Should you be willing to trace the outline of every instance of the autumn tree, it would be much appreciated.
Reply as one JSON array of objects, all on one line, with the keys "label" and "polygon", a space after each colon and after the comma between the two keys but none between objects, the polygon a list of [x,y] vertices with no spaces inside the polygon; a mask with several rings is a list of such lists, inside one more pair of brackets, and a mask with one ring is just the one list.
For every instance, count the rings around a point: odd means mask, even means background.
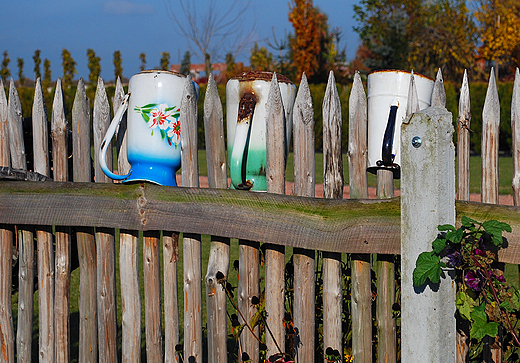
[{"label": "autumn tree", "polygon": [[399,69],[408,70],[412,69],[416,72],[434,76],[437,69],[441,68],[445,77],[461,78],[463,73],[464,69],[475,70],[476,29],[473,20],[464,0],[432,0],[428,1],[418,0],[361,0],[354,8],[356,20],[362,25],[353,29],[360,35],[361,44],[367,51],[360,52],[367,57],[362,61],[369,70],[390,69]]},{"label": "autumn tree", "polygon": [[170,53],[168,52],[161,52],[160,66],[162,70],[169,70],[170,62]]},{"label": "autumn tree", "polygon": [[35,81],[39,78],[41,78],[41,73],[40,68],[41,64],[41,60],[40,56],[41,52],[40,50],[35,50],[33,57],[34,65],[34,77]]},{"label": "autumn tree", "polygon": [[411,38],[407,60],[408,67],[431,76],[433,76],[440,67],[445,78],[455,80],[462,79],[465,70],[469,70],[474,74],[478,73],[476,65],[476,57],[477,31],[472,17],[466,5],[466,0],[441,0],[426,4],[420,34],[416,34]]},{"label": "autumn tree", "polygon": [[0,70],[0,76],[5,85],[6,82],[8,77],[10,77],[11,74],[9,68],[10,59],[8,55],[8,51],[7,50],[3,52],[3,58]]},{"label": "autumn tree", "polygon": [[273,55],[264,47],[258,47],[258,43],[256,43],[251,50],[250,61],[250,65],[252,70],[267,71],[274,71]]},{"label": "autumn tree", "polygon": [[115,51],[113,55],[114,73],[114,81],[117,81],[118,78],[122,79],[123,78],[122,71],[123,73],[121,52],[119,50]]},{"label": "autumn tree", "polygon": [[75,74],[77,74],[76,65],[76,61],[72,57],[69,51],[63,48],[62,53],[62,67],[63,73],[62,84],[64,88],[70,87]]},{"label": "autumn tree", "polygon": [[488,61],[492,61],[497,69],[501,66],[510,63],[512,58],[518,58],[518,54],[514,52],[519,50],[520,42],[520,3],[516,0],[477,0],[477,8],[475,11],[475,16],[479,24],[480,32],[480,40],[482,44],[479,50],[480,54]]},{"label": "autumn tree", "polygon": [[324,20],[323,16],[313,5],[312,0],[291,0],[289,14],[289,20],[293,26],[294,30],[294,36],[290,37],[290,44],[293,63],[296,68],[298,80],[304,71],[309,79],[314,75],[319,68],[319,60],[321,56],[321,48],[322,40],[325,35],[323,31],[324,27],[323,24]]},{"label": "autumn tree", "polygon": [[24,59],[22,58],[17,58],[18,74],[19,85],[22,86],[24,86],[25,82],[24,67]]},{"label": "autumn tree", "polygon": [[47,90],[50,86],[52,79],[51,65],[50,60],[46,58],[43,63],[44,73],[43,80],[42,84],[44,89]]},{"label": "autumn tree", "polygon": [[88,67],[89,71],[89,84],[91,87],[95,87],[97,83],[99,77],[101,73],[100,57],[96,56],[94,50],[89,48],[88,50],[87,48]]},{"label": "autumn tree", "polygon": [[365,65],[371,70],[386,69],[407,69],[411,41],[414,34],[420,34],[420,21],[423,10],[423,0],[361,0],[358,5],[354,5],[355,18],[361,26],[353,28],[359,34],[361,42],[370,52],[371,57],[364,60]]},{"label": "autumn tree", "polygon": [[144,71],[146,68],[146,57],[145,53],[140,53],[139,58],[141,62],[140,69],[140,71]]}]

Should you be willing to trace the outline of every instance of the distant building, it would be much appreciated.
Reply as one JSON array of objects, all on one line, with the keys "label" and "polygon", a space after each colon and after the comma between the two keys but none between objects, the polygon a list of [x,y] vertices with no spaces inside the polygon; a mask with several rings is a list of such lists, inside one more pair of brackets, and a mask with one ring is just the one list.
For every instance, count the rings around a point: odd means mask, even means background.
[{"label": "distant building", "polygon": [[[205,64],[203,63],[201,64],[190,64],[190,72],[191,76],[194,81],[204,83],[208,78],[206,74]],[[215,77],[217,81],[223,76],[226,70],[227,66],[225,63],[213,63],[212,68]],[[180,71],[181,65],[179,64],[172,64],[170,67],[171,71],[178,72]]]}]

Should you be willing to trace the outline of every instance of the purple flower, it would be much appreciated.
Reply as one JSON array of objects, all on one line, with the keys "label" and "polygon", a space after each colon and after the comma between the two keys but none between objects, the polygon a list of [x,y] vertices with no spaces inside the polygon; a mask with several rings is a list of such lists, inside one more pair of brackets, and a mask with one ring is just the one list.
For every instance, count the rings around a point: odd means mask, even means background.
[{"label": "purple flower", "polygon": [[478,248],[476,249],[474,250],[476,251],[474,251],[476,255],[484,257],[486,256],[486,254],[485,250]]},{"label": "purple flower", "polygon": [[470,270],[466,273],[465,278],[466,283],[468,287],[475,291],[481,291],[483,288],[485,283],[485,279],[481,272],[479,270],[475,271]]},{"label": "purple flower", "polygon": [[460,266],[460,265],[462,261],[462,255],[460,251],[460,249],[451,249],[449,253],[445,256],[448,258],[447,265],[454,268]]},{"label": "purple flower", "polygon": [[494,275],[497,280],[502,283],[505,283],[506,281],[505,277],[502,275]]}]

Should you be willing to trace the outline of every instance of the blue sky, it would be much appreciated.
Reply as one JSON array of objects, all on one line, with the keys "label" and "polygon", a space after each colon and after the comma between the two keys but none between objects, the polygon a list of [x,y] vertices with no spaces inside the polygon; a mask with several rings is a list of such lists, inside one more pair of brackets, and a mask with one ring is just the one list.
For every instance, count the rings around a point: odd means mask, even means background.
[{"label": "blue sky", "polygon": [[[179,63],[186,50],[190,50],[188,43],[177,30],[172,19],[168,16],[165,2],[169,1],[175,8],[178,0],[3,0],[0,13],[0,20],[3,30],[0,34],[0,52],[7,50],[11,60],[9,67],[13,78],[18,79],[17,58],[24,58],[24,73],[27,78],[33,78],[34,63],[32,57],[36,49],[40,49],[42,62],[44,58],[50,59],[53,80],[62,75],[61,64],[61,52],[63,48],[69,50],[77,65],[78,74],[76,78],[88,78],[87,58],[86,53],[88,48],[92,48],[101,59],[102,75],[105,81],[113,79],[113,53],[117,50],[121,51],[123,63],[123,75],[128,78],[139,71],[139,54],[145,52],[147,59],[147,68],[159,67],[160,53],[167,50],[171,56],[170,63]],[[285,33],[292,32],[292,27],[287,17],[289,0],[252,0],[251,5],[237,26],[237,33],[246,33],[253,28],[255,38],[260,46],[266,46],[265,39],[273,40],[272,33],[273,28],[278,39],[282,39]],[[351,28],[357,24],[353,18],[353,5],[360,0],[315,0],[314,4],[329,16],[329,26],[342,28],[341,48],[346,48],[348,60],[353,59],[359,41],[358,36]],[[249,48],[237,56],[237,60],[248,63]],[[191,4],[197,4],[204,11],[207,0],[191,0]],[[216,0],[219,6],[225,7],[231,0]],[[192,63],[199,63],[200,59],[192,58]],[[222,44],[223,49],[229,45]]]}]

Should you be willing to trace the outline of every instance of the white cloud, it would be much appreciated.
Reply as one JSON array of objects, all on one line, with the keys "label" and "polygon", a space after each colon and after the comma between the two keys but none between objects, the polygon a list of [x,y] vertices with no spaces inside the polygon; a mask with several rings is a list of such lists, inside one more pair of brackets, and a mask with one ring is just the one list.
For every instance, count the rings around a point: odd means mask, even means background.
[{"label": "white cloud", "polygon": [[140,4],[124,0],[108,0],[103,6],[104,13],[120,15],[137,14],[148,14],[153,12],[154,10],[153,6],[149,4]]}]

